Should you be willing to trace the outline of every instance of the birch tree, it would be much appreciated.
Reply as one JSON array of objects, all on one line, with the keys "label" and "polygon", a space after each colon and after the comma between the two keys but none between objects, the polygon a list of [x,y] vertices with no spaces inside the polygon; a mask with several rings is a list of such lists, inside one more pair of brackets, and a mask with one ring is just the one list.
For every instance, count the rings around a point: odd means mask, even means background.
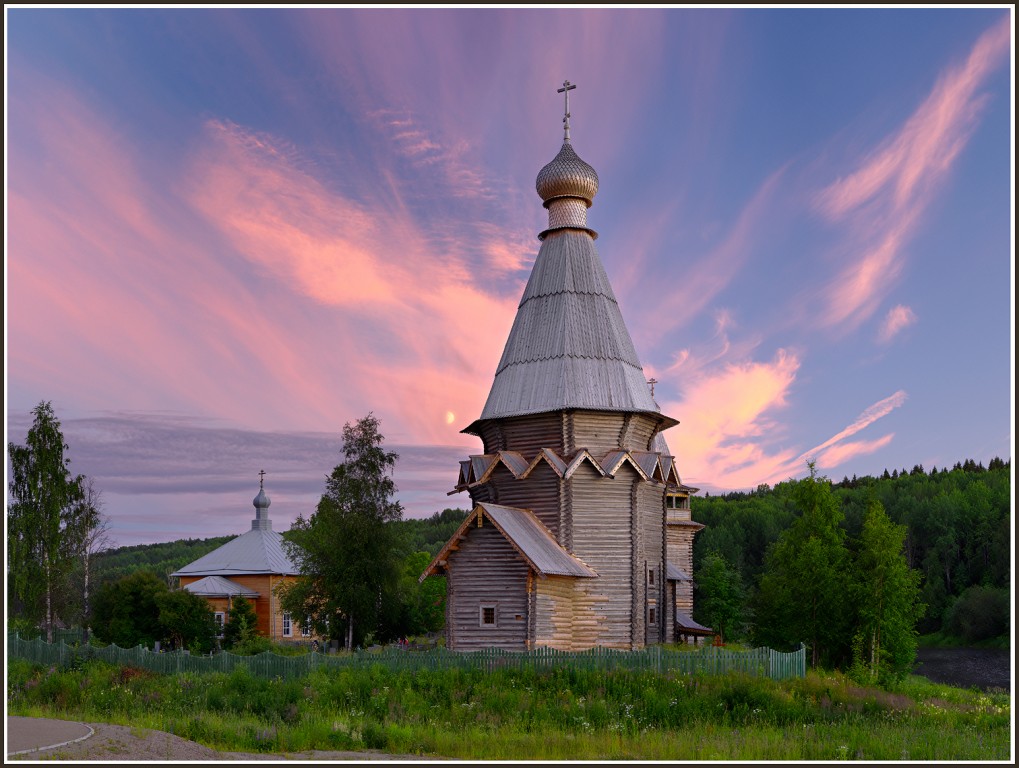
[{"label": "birch tree", "polygon": [[856,561],[856,602],[858,609],[857,638],[854,650],[856,664],[862,664],[874,680],[901,677],[910,671],[915,660],[917,645],[916,623],[926,608],[920,602],[920,573],[908,567],[904,553],[906,527],[892,523],[880,502],[872,501],[868,506],[864,519]]},{"label": "birch tree", "polygon": [[67,446],[50,402],[43,401],[33,410],[34,422],[28,432],[25,445],[8,444],[10,467],[8,518],[8,561],[9,599],[13,597],[22,616],[45,627],[47,641],[52,642],[54,622],[58,606],[66,597],[67,578],[73,563],[75,517],[82,499],[83,476],[72,476],[68,468],[69,458],[65,457]]}]

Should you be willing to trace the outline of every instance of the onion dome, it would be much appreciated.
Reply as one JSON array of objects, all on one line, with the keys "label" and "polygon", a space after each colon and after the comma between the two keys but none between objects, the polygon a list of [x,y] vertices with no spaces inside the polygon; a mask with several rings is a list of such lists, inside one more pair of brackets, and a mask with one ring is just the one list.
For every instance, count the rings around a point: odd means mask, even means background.
[{"label": "onion dome", "polygon": [[536,189],[546,208],[556,199],[567,197],[579,198],[585,201],[586,207],[590,207],[598,190],[599,180],[595,169],[580,158],[573,149],[568,139],[555,158],[541,169],[536,180]]},{"label": "onion dome", "polygon": [[268,515],[268,509],[271,502],[264,490],[264,471],[260,471],[260,488],[258,494],[253,500],[253,505],[256,511],[256,516],[252,522],[252,530],[272,530],[271,522]]},{"label": "onion dome", "polygon": [[271,503],[271,501],[265,492],[264,488],[260,488],[258,495],[253,500],[253,504],[256,510],[261,510],[268,509]]}]

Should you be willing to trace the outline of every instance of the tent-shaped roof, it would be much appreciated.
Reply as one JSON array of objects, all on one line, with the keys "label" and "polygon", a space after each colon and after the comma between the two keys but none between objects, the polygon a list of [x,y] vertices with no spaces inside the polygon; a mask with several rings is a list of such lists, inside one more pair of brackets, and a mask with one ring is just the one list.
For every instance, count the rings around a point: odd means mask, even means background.
[{"label": "tent-shaped roof", "polygon": [[592,569],[562,548],[549,531],[530,510],[487,503],[477,505],[421,575],[421,580],[441,569],[458,541],[469,535],[475,522],[480,516],[490,521],[532,568],[541,576],[558,575],[590,578],[598,576]]},{"label": "tent-shaped roof", "polygon": [[195,582],[185,585],[185,590],[202,597],[235,597],[240,596],[253,598],[258,597],[259,593],[229,579],[212,574]]},{"label": "tent-shaped roof", "polygon": [[549,235],[542,243],[481,416],[483,420],[569,409],[584,409],[632,412],[658,412],[633,344],[591,236],[584,231],[566,230]]}]

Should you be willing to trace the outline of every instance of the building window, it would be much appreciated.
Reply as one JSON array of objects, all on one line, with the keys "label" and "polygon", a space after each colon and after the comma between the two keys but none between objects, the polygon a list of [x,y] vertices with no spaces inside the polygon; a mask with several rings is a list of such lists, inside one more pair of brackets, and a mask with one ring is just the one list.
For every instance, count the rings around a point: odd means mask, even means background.
[{"label": "building window", "polygon": [[648,573],[647,582],[649,586],[653,586],[655,583],[655,568],[649,568]]},{"label": "building window", "polygon": [[480,606],[479,617],[480,625],[484,627],[496,627],[496,606],[492,604]]},{"label": "building window", "polygon": [[216,612],[214,616],[216,627],[216,637],[221,638],[224,636],[225,612]]},{"label": "building window", "polygon": [[290,613],[283,613],[282,618],[282,625],[283,629],[282,633],[284,637],[292,637],[292,618]]},{"label": "building window", "polygon": [[651,626],[657,626],[657,605],[653,603],[648,606],[648,624]]},{"label": "building window", "polygon": [[301,633],[303,637],[309,637],[311,634],[311,615],[306,616],[301,628]]}]

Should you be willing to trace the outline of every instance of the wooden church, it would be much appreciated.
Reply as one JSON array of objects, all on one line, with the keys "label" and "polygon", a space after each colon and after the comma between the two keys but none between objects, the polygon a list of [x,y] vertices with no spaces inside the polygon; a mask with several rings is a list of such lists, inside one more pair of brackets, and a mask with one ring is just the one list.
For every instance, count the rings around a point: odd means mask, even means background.
[{"label": "wooden church", "polygon": [[595,246],[596,232],[587,226],[587,212],[598,190],[598,173],[575,153],[570,138],[569,91],[576,87],[566,82],[560,92],[565,94],[564,142],[560,151],[537,175],[536,190],[548,212],[548,228],[539,234],[541,244],[481,416],[462,432],[480,437],[484,452],[462,461],[455,491],[468,491],[474,509],[420,577],[443,574],[447,580],[446,644],[456,650],[496,647],[518,650],[544,646],[567,650],[599,646],[625,649],[713,634],[692,620],[692,543],[701,526],[690,519],[689,495],[697,490],[683,485],[662,433],[679,422],[659,412]]}]

